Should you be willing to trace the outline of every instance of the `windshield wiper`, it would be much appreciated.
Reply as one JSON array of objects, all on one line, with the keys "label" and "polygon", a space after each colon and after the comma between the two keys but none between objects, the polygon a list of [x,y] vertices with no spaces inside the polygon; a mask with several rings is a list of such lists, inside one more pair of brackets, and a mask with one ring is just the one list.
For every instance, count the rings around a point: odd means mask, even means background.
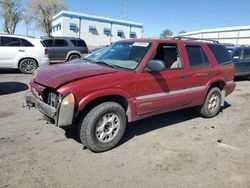
[{"label": "windshield wiper", "polygon": [[96,64],[99,64],[106,65],[115,69],[117,69],[117,66],[114,65],[106,62],[104,61],[95,61]]}]

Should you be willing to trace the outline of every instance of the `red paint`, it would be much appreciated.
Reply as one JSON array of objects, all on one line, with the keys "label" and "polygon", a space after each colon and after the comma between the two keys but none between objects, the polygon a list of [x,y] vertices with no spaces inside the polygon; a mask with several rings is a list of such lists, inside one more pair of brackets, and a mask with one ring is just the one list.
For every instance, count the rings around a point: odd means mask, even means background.
[{"label": "red paint", "polygon": [[[209,87],[214,83],[220,81],[224,83],[225,87],[226,95],[230,94],[235,88],[235,82],[226,83],[232,81],[234,76],[234,69],[233,65],[221,66],[217,65],[216,60],[210,50],[203,42],[175,40],[161,40],[137,39],[129,41],[146,42],[153,42],[151,48],[135,72],[118,70],[94,64],[87,63],[71,64],[64,64],[51,66],[39,69],[31,82],[31,86],[37,89],[37,91],[42,93],[46,87],[55,88],[57,92],[63,95],[69,91],[74,94],[76,101],[76,111],[78,112],[84,109],[87,104],[96,99],[107,96],[115,95],[120,96],[127,100],[129,105],[127,111],[128,121],[133,121],[157,114],[184,108],[202,105],[205,99]],[[173,43],[178,45],[183,64],[183,69],[168,70],[157,73],[142,72],[145,66],[159,43]],[[188,58],[184,44],[190,42],[201,46],[207,55],[210,63],[209,68],[193,68],[189,66]],[[165,97],[158,97],[138,100],[138,97],[165,92],[165,93],[182,90],[189,88],[201,87],[206,86],[203,90],[194,92],[182,93]],[[187,75],[187,79],[180,79],[183,74]],[[208,72],[213,72],[212,76],[207,75]]]}]

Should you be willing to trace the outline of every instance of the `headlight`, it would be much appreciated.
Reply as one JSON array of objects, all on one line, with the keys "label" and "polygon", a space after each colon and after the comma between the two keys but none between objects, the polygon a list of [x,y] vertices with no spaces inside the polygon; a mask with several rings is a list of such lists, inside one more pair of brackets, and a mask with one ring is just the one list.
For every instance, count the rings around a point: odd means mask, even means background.
[{"label": "headlight", "polygon": [[62,101],[62,105],[74,105],[75,103],[75,99],[72,93],[68,93],[70,94],[66,95],[66,97],[64,97]]}]

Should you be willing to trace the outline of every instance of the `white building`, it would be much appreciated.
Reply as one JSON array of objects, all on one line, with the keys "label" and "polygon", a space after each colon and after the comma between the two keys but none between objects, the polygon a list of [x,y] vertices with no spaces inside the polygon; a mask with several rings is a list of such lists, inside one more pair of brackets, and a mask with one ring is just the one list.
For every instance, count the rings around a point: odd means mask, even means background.
[{"label": "white building", "polygon": [[250,25],[246,25],[248,26],[244,26],[230,27],[224,28],[210,29],[197,31],[180,34],[180,36],[184,36],[188,37],[199,38],[211,39],[219,41],[221,43],[231,43],[237,45],[249,45],[250,43]]},{"label": "white building", "polygon": [[134,22],[108,18],[90,15],[75,12],[67,11],[62,11],[53,17],[52,30],[52,36],[78,37],[84,39],[88,46],[92,47],[97,46],[109,45],[112,42],[125,39],[132,38],[141,38],[143,30],[143,24]]}]

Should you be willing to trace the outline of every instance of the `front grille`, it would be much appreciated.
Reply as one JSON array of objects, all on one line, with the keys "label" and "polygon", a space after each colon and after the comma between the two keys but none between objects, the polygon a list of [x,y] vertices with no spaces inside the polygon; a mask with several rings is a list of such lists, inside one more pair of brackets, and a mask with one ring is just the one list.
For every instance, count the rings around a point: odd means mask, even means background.
[{"label": "front grille", "polygon": [[48,98],[47,102],[49,105],[54,107],[57,108],[59,101],[59,96],[55,93],[50,92],[49,94],[48,92]]}]

